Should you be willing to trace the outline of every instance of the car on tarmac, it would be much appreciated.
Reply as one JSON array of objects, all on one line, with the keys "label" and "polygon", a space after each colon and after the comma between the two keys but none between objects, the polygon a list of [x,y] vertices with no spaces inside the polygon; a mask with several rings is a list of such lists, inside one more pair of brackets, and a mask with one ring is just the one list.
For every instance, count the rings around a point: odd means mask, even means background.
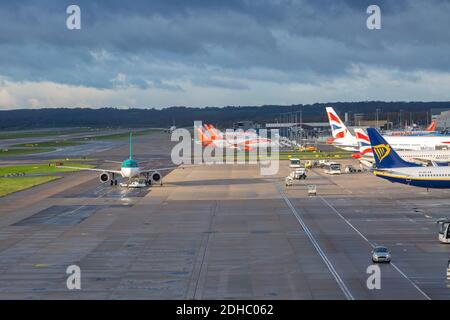
[{"label": "car on tarmac", "polygon": [[390,250],[386,247],[382,246],[376,246],[372,251],[372,262],[377,263],[381,262],[385,262],[390,263],[391,261],[391,254]]}]

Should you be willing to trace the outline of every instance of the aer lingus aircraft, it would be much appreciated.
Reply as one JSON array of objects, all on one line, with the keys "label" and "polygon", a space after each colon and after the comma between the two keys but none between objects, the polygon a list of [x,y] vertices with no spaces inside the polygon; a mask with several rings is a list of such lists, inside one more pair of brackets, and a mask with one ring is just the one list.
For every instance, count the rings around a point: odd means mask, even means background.
[{"label": "aer lingus aircraft", "polygon": [[121,162],[120,170],[116,170],[96,168],[86,168],[66,166],[59,166],[57,167],[92,171],[96,172],[100,172],[99,178],[102,183],[110,181],[110,185],[117,185],[117,181],[116,177],[120,176],[124,178],[129,178],[125,186],[135,187],[136,186],[141,186],[139,183],[139,178],[142,177],[146,179],[144,185],[150,185],[154,183],[160,183],[162,186],[162,176],[159,171],[169,170],[172,169],[177,168],[176,166],[164,168],[146,169],[141,169],[137,161],[133,159],[132,154],[132,133],[130,133],[129,158]]}]

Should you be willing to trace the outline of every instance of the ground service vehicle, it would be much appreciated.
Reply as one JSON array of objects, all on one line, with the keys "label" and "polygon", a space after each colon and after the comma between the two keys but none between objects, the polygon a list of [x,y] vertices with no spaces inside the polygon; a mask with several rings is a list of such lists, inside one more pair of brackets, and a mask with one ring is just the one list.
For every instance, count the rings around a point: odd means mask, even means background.
[{"label": "ground service vehicle", "polygon": [[447,244],[450,243],[450,218],[442,218],[437,221],[439,228],[439,235],[438,237],[440,242],[443,243]]},{"label": "ground service vehicle", "polygon": [[337,175],[341,174],[341,166],[339,163],[333,162],[328,162],[324,164],[324,172],[331,175]]}]

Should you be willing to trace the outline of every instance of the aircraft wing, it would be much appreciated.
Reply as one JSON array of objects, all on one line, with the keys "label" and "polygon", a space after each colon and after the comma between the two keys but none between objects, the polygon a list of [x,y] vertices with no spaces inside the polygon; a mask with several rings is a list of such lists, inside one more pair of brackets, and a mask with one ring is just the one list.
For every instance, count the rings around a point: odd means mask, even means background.
[{"label": "aircraft wing", "polygon": [[440,166],[448,166],[448,162],[444,161],[435,161],[427,159],[417,158],[413,158],[414,161],[422,165],[427,166],[439,167]]},{"label": "aircraft wing", "polygon": [[179,168],[179,166],[171,166],[173,167],[160,168],[144,169],[142,170],[141,168],[140,173],[146,173],[158,171],[162,171],[174,169]]},{"label": "aircraft wing", "polygon": [[369,169],[373,169],[373,164],[374,166],[375,161],[373,161],[366,159],[359,159],[359,162],[363,165],[369,168]]},{"label": "aircraft wing", "polygon": [[84,170],[88,171],[105,172],[117,174],[121,174],[121,171],[117,170],[106,169],[94,168],[84,168],[80,167],[64,166],[55,166],[58,168],[65,168],[69,169]]},{"label": "aircraft wing", "polygon": [[426,166],[438,166],[433,163],[435,162],[427,159],[417,158],[416,158],[412,158],[413,161],[421,165]]}]

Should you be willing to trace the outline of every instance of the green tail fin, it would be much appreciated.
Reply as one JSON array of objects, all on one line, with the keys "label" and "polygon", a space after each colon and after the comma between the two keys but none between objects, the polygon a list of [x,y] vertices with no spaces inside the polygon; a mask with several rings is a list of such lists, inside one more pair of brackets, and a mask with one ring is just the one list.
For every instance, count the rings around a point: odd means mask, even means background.
[{"label": "green tail fin", "polygon": [[132,157],[132,131],[130,131],[130,137],[129,152],[129,158],[131,161]]}]

